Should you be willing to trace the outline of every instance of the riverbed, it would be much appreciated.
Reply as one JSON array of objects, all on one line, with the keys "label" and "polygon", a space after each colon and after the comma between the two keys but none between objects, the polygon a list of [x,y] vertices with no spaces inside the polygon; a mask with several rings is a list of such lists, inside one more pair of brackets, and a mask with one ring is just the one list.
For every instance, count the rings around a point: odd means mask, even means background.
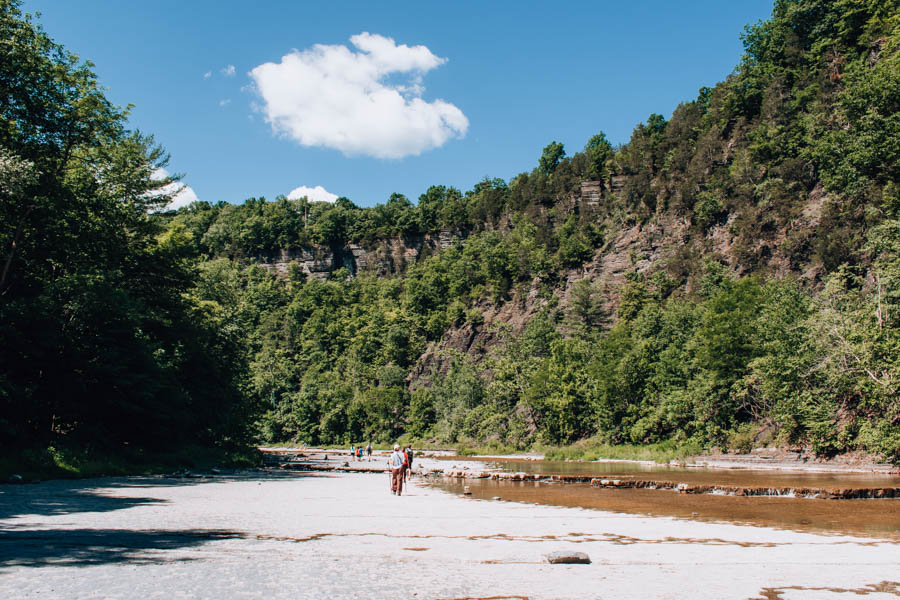
[{"label": "riverbed", "polygon": [[[109,478],[0,487],[0,598],[531,598],[699,598],[780,599],[842,598],[861,593],[874,600],[900,597],[900,567],[897,541],[878,535],[825,534],[770,527],[514,501],[496,501],[454,493],[414,479],[406,496],[392,496],[384,473],[323,473],[274,470],[172,477]],[[588,553],[589,565],[549,565],[543,556],[556,550]]]},{"label": "riverbed", "polygon": [[[796,497],[792,495],[744,496],[716,493],[690,495],[655,489],[599,489],[589,484],[481,479],[436,478],[432,485],[460,495],[467,489],[476,498],[587,508],[653,516],[665,516],[704,521],[716,521],[830,534],[857,534],[878,536],[900,542],[900,498],[835,500]],[[440,457],[427,463],[429,467],[466,469],[475,472],[487,469],[494,472],[593,477],[637,478],[642,481],[681,482],[690,485],[717,485],[744,488],[770,488],[774,490],[809,489],[891,489],[900,487],[900,476],[888,473],[749,469],[693,468],[626,461],[600,462],[559,462],[491,457]]]}]

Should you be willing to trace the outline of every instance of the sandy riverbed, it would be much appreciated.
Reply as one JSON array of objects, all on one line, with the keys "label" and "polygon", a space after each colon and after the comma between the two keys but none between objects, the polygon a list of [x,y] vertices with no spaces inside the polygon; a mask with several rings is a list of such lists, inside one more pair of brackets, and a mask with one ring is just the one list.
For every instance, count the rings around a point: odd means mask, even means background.
[{"label": "sandy riverbed", "polygon": [[[474,500],[413,483],[408,495],[397,498],[388,492],[387,475],[360,473],[255,473],[195,479],[117,478],[0,487],[0,598],[541,598],[779,598],[783,599],[846,598],[865,592],[870,600],[900,597],[899,545],[885,539],[829,536],[755,527],[622,514],[586,509]],[[586,552],[594,562],[589,565],[548,565],[542,555],[557,550]]]}]

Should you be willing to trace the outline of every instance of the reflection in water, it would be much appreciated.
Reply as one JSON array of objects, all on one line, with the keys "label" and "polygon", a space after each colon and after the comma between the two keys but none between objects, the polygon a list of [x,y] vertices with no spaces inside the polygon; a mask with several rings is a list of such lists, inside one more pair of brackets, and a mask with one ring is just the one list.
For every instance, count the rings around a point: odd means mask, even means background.
[{"label": "reflection in water", "polygon": [[[776,497],[747,497],[716,495],[687,495],[661,490],[593,488],[588,484],[567,484],[470,479],[464,480],[442,478],[433,480],[433,485],[451,492],[462,494],[466,485],[474,499],[491,499],[495,497],[509,501],[587,508],[626,513],[739,523],[807,531],[870,536],[900,541],[900,500],[825,500]],[[551,474],[601,474],[594,467],[628,468],[614,472],[619,476],[634,474],[646,479],[657,477],[662,480],[756,486],[831,487],[897,486],[897,479],[865,475],[810,474],[670,469],[636,469],[634,464],[611,463],[557,463],[505,461],[505,470]]]}]

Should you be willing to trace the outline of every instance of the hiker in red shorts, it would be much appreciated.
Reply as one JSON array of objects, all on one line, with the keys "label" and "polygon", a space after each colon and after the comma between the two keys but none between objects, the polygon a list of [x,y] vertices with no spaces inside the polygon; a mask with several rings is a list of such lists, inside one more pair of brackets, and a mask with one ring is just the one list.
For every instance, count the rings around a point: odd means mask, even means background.
[{"label": "hiker in red shorts", "polygon": [[411,444],[408,444],[406,448],[403,451],[405,455],[406,460],[405,473],[405,478],[408,482],[412,468],[413,462],[413,452],[411,448]]}]

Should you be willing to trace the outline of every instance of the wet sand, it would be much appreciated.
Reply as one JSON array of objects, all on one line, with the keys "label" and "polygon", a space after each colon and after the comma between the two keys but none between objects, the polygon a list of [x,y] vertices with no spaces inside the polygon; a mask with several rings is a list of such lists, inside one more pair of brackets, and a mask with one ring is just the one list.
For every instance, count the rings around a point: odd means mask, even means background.
[{"label": "wet sand", "polygon": [[[876,536],[822,535],[764,527],[628,514],[593,509],[480,500],[414,482],[408,496],[391,496],[384,473],[315,473],[273,471],[191,478],[114,478],[0,487],[0,597],[9,598],[477,598],[698,598],[780,599],[843,598],[864,594],[874,600],[900,597],[900,564],[897,542]],[[591,565],[549,565],[542,556],[557,550],[587,552]]]}]

